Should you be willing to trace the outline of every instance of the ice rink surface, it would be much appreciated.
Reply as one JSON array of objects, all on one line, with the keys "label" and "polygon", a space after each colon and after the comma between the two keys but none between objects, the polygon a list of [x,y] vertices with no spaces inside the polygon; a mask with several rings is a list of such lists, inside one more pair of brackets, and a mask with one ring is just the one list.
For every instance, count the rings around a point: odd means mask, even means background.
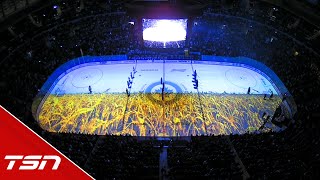
[{"label": "ice rink surface", "polygon": [[[52,78],[52,82],[38,107],[37,119],[41,127],[51,132],[67,132],[97,134],[101,135],[108,134],[142,136],[185,136],[207,134],[242,134],[248,131],[257,130],[263,125],[265,120],[264,113],[272,116],[281,102],[281,96],[275,84],[263,72],[248,65],[219,62],[207,64],[193,63],[189,61],[151,60],[141,61],[112,61],[97,63],[85,63],[60,72],[59,78]],[[198,80],[198,88],[194,89],[193,76]],[[269,123],[267,127],[274,130],[278,128]],[[265,94],[269,97],[273,93],[273,98],[264,98]],[[250,86],[250,93],[247,92]]]},{"label": "ice rink surface", "polygon": [[[51,90],[51,94],[59,95],[66,94],[76,94],[89,93],[89,87],[90,85],[93,93],[124,93],[128,86],[127,82],[131,76],[133,77],[132,82],[131,93],[144,92],[147,88],[150,85],[161,81],[161,77],[164,82],[170,82],[180,87],[183,92],[198,92],[193,88],[192,75],[195,70],[198,73],[197,78],[199,82],[199,92],[213,93],[246,94],[250,86],[250,94],[270,94],[271,90],[276,96],[277,92],[270,81],[268,81],[267,78],[252,69],[250,69],[243,67],[220,65],[194,64],[189,63],[184,64],[180,63],[138,63],[136,64],[123,64],[101,65],[93,65],[89,64],[70,72],[63,77],[56,83],[55,87]],[[155,90],[162,87],[160,83],[152,89]],[[167,89],[170,89],[175,92],[175,89],[168,84]],[[132,73],[134,67],[137,73]]]}]

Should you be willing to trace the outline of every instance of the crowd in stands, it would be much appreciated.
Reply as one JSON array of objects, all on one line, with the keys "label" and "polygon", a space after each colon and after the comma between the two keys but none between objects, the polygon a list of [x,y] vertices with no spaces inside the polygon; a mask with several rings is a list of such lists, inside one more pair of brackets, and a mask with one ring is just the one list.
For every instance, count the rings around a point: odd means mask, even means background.
[{"label": "crowd in stands", "polygon": [[201,136],[197,137],[192,137],[191,142],[187,144],[187,147],[181,146],[174,146],[168,149],[168,158],[170,170],[169,171],[169,177],[175,178],[190,177],[197,177],[206,176],[211,178],[232,179],[242,179],[242,175],[243,173],[239,164],[235,161],[235,157],[226,139],[220,136],[214,137],[204,137]]},{"label": "crowd in stands", "polygon": [[253,136],[246,134],[239,138],[239,136],[235,135],[230,137],[235,148],[246,169],[251,176],[252,179],[257,179],[261,178],[268,179],[280,179],[288,179],[301,178],[305,176],[307,171],[306,166],[303,162],[296,158],[296,153],[292,146],[289,145],[284,138],[278,137],[277,134],[269,133],[265,133]]},{"label": "crowd in stands", "polygon": [[91,156],[87,163],[84,167],[90,174],[97,178],[114,178],[137,177],[157,177],[159,169],[159,151],[161,150],[153,145],[152,141],[148,141],[138,142],[137,138],[128,136],[102,136],[98,141],[96,147],[92,151]]},{"label": "crowd in stands", "polygon": [[[204,15],[195,19],[189,43],[190,51],[211,55],[224,56],[245,56],[261,61],[273,70],[280,78],[293,96],[298,108],[298,112],[295,117],[296,123],[286,131],[281,133],[270,133],[255,135],[250,134],[230,136],[230,143],[224,136],[212,137],[193,137],[191,142],[182,147],[170,146],[168,150],[168,157],[169,167],[168,176],[173,179],[178,179],[182,177],[203,176],[240,179],[246,172],[254,179],[265,179],[276,178],[293,179],[297,177],[319,177],[320,159],[319,134],[314,127],[318,122],[311,118],[318,117],[320,106],[318,92],[320,91],[319,60],[318,47],[314,46],[317,42],[308,40],[313,31],[314,27],[303,21],[296,27],[289,27],[299,18],[279,8],[270,16],[273,6],[257,3],[247,11],[241,10],[237,7],[222,10],[213,6],[205,11]],[[130,59],[187,59],[182,50],[173,54],[169,52],[157,53],[156,50],[142,48],[143,44],[135,26],[127,22],[135,20],[128,17],[123,6],[115,1],[100,1],[94,2],[86,1],[85,5],[80,6],[79,1],[75,0],[61,5],[62,14],[57,14],[50,6],[31,14],[41,25],[35,24],[27,17],[12,25],[8,30],[0,32],[0,104],[7,109],[46,139],[75,162],[95,177],[122,178],[130,176],[157,176],[159,172],[159,148],[155,146],[154,142],[139,142],[134,137],[101,136],[76,134],[49,133],[39,128],[31,113],[32,101],[47,78],[57,67],[71,59],[84,55],[93,55],[128,54]],[[199,56],[189,56],[189,58],[199,58]]]},{"label": "crowd in stands", "polygon": [[[42,137],[44,138],[49,142],[55,147],[59,147],[59,151],[65,155],[69,158],[75,163],[81,167],[83,167],[87,161],[91,153],[91,152],[95,145],[97,141],[99,136],[96,135],[78,134],[75,135],[67,133],[54,133],[42,132]],[[58,139],[59,141],[56,140]],[[69,142],[74,142],[72,143]]]}]

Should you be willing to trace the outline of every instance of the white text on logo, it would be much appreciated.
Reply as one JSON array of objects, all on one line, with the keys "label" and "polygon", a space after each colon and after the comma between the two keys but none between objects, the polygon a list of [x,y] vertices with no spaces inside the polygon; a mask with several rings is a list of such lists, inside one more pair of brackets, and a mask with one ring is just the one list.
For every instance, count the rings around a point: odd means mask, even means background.
[{"label": "white text on logo", "polygon": [[45,166],[46,166],[47,160],[54,160],[55,162],[52,168],[52,170],[57,170],[61,161],[61,159],[59,156],[53,155],[43,155],[45,156],[39,155],[30,155],[26,156],[20,155],[6,155],[5,158],[6,160],[10,160],[10,161],[7,167],[7,170],[12,170],[17,160],[22,160],[22,165],[20,165],[19,170],[33,170],[37,169],[40,170],[44,170]]}]

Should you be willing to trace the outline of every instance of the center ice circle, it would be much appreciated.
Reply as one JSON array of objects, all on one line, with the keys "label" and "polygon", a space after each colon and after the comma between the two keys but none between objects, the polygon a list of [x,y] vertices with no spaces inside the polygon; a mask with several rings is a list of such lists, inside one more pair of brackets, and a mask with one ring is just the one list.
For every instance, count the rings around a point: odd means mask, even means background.
[{"label": "center ice circle", "polygon": [[158,104],[171,104],[178,101],[181,97],[183,91],[182,90],[178,85],[174,83],[169,81],[165,81],[164,84],[164,96],[162,100],[162,90],[163,86],[160,81],[159,81],[149,85],[146,89],[145,92],[147,95],[148,99],[149,99],[153,102],[157,103]]}]

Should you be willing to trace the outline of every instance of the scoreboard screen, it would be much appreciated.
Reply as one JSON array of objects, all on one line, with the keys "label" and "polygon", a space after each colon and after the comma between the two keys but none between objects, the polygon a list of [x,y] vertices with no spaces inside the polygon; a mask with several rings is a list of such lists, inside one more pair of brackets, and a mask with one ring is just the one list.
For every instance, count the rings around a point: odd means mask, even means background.
[{"label": "scoreboard screen", "polygon": [[168,48],[183,48],[183,47],[185,43],[187,31],[187,19],[142,19],[143,33],[143,38],[145,46],[149,47]]}]

